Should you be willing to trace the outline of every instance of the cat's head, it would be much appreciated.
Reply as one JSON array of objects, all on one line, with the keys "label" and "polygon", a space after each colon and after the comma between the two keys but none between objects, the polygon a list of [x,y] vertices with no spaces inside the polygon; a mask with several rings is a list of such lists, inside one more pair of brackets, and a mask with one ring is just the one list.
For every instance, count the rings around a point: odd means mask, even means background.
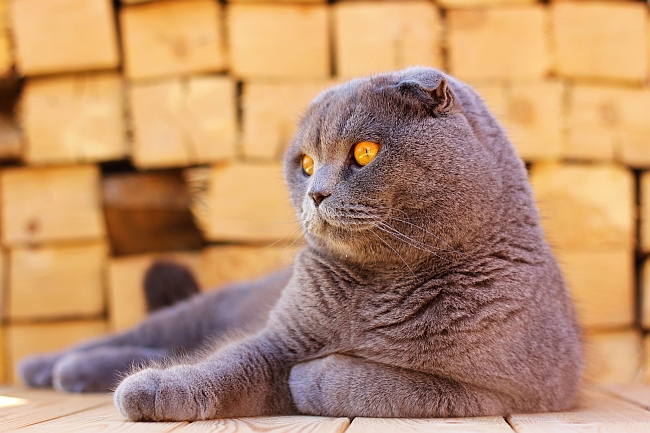
[{"label": "cat's head", "polygon": [[403,71],[354,80],[325,91],[312,102],[302,120],[293,142],[285,156],[285,173],[292,199],[307,239],[313,247],[365,264],[412,263],[463,249],[485,230],[499,206],[498,198],[502,188],[492,153],[478,139],[468,121],[467,108],[454,89],[459,83],[437,70],[428,68],[410,68]]}]

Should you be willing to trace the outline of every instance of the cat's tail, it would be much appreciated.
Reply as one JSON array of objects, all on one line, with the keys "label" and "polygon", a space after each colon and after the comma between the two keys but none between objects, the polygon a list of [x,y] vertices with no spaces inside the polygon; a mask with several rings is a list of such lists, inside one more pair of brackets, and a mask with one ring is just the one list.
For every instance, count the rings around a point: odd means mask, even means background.
[{"label": "cat's tail", "polygon": [[194,276],[188,267],[171,261],[161,260],[153,263],[146,272],[144,279],[144,290],[148,313],[156,310],[170,306],[180,301],[188,298],[199,292],[199,286]]}]

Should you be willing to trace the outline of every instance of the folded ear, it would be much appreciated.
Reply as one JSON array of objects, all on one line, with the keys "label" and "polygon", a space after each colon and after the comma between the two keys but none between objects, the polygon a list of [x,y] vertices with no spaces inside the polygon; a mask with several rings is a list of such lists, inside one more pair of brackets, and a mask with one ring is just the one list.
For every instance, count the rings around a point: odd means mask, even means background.
[{"label": "folded ear", "polygon": [[447,80],[439,72],[432,70],[424,70],[414,74],[409,74],[401,81],[396,86],[398,90],[404,97],[416,99],[419,103],[423,104],[432,115],[440,115],[449,112],[454,106],[456,102],[455,96],[448,85]]}]

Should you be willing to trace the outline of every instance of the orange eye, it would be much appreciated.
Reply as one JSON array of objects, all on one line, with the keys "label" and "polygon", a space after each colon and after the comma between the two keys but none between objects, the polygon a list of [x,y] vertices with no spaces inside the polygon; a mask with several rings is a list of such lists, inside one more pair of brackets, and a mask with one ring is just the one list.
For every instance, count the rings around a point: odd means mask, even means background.
[{"label": "orange eye", "polygon": [[302,159],[302,166],[304,173],[308,175],[308,176],[312,176],[314,172],[314,160],[308,155],[304,155]]},{"label": "orange eye", "polygon": [[354,157],[356,161],[360,166],[364,166],[371,162],[376,156],[378,152],[379,148],[379,144],[372,142],[360,142],[355,145],[354,150]]}]

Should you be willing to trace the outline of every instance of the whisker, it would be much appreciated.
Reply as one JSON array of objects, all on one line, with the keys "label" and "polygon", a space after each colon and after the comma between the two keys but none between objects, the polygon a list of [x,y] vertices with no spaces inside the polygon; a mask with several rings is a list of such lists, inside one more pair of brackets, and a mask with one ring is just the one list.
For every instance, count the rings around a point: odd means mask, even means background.
[{"label": "whisker", "polygon": [[[286,234],[279,239],[275,241],[270,244],[265,246],[262,248],[260,248],[260,252],[261,251],[271,248],[281,242],[291,240],[291,238],[294,238],[293,241],[292,245],[298,240],[302,238],[298,236],[294,237],[297,232],[302,231],[302,227],[298,224],[297,226],[293,228],[290,232]],[[286,248],[286,245],[282,246]]]},{"label": "whisker", "polygon": [[[370,230],[369,232],[373,234],[376,237],[384,244],[392,250],[405,265],[407,267],[414,277],[416,276],[414,272],[411,268],[398,252],[383,239],[377,234],[373,232],[375,231]],[[381,228],[377,226],[374,227],[381,229]]]},{"label": "whisker", "polygon": [[[387,233],[400,240],[408,245],[417,249],[424,252],[427,252],[443,260],[450,262],[450,260],[445,258],[441,256],[435,252],[429,249],[424,245],[413,239],[403,234],[392,227],[382,222],[381,225],[375,226],[379,229]],[[393,230],[391,231],[387,230],[387,228]]]},{"label": "whisker", "polygon": [[465,254],[461,252],[454,249],[449,243],[445,241],[435,234],[431,232],[416,224],[411,223],[411,222],[394,217],[390,217],[390,218],[403,223],[408,224],[418,229],[423,231],[428,234],[434,237],[438,240],[442,242],[446,245],[451,249],[447,250],[441,249],[443,251],[451,251],[461,255]]}]

